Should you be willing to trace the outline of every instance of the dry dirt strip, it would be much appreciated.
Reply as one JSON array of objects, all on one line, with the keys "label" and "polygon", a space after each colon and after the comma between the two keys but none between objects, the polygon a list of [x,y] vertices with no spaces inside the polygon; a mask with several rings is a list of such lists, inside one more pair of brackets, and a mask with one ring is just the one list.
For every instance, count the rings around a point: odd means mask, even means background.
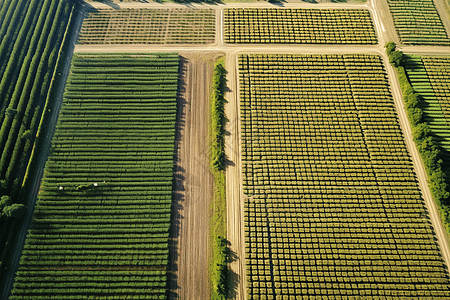
[{"label": "dry dirt strip", "polygon": [[210,299],[210,287],[208,273],[208,263],[210,255],[210,237],[209,224],[211,216],[210,202],[213,196],[213,177],[210,171],[209,154],[209,132],[210,102],[210,87],[214,62],[218,53],[201,53],[180,53],[181,61],[181,73],[177,123],[174,200],[173,207],[173,241],[171,249],[171,258],[169,283],[170,299]]}]

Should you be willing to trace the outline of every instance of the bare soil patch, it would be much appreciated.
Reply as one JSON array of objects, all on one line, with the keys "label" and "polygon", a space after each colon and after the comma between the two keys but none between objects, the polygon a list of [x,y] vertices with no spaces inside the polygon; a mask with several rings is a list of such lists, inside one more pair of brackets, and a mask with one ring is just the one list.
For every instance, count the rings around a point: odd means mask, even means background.
[{"label": "bare soil patch", "polygon": [[188,52],[180,53],[181,61],[179,102],[175,148],[176,157],[175,162],[175,175],[172,230],[173,234],[173,241],[171,247],[171,256],[169,282],[170,299],[210,299],[210,286],[208,272],[208,262],[211,255],[210,246],[210,233],[211,203],[213,195],[213,177],[210,167],[209,119],[210,115],[210,94],[212,73],[214,67],[213,63],[220,54],[216,52]]}]

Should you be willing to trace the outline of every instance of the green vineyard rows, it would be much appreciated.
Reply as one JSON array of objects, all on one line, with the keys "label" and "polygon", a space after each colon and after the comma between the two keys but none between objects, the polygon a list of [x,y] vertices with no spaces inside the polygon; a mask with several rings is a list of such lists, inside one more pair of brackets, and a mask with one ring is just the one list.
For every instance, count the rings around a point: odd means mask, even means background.
[{"label": "green vineyard rows", "polygon": [[[39,125],[44,118],[44,107],[55,101],[51,95],[51,88],[55,75],[58,62],[74,8],[74,2],[65,0],[22,0],[2,1],[0,9],[0,114],[0,146],[2,150],[0,160],[0,177],[1,181],[0,194],[2,199],[10,198],[0,205],[0,282],[3,282],[5,263],[10,261],[9,257],[17,231],[20,225],[20,216],[13,217],[3,212],[10,207],[22,207],[23,214],[29,190],[23,186],[27,179],[27,169],[36,159],[32,154],[33,148],[38,147]],[[32,170],[30,176],[34,176]]]},{"label": "green vineyard rows", "polygon": [[286,9],[264,8],[232,8],[224,10],[224,21],[225,43],[273,43],[308,44],[376,44],[377,40],[372,21],[368,10],[330,9]]},{"label": "green vineyard rows", "polygon": [[[412,55],[405,57],[403,64],[405,68],[408,80],[415,92],[419,94],[418,105],[422,112],[422,122],[426,123],[426,127],[425,131],[430,131],[430,136],[439,149],[437,160],[438,165],[447,178],[450,173],[450,169],[449,165],[450,159],[450,66],[450,57],[436,56],[422,56]],[[450,231],[450,207],[447,199],[443,197],[439,197],[437,202],[441,210],[441,216],[448,231]],[[418,132],[414,135],[418,136]]]},{"label": "green vineyard rows", "polygon": [[35,208],[32,226],[28,233],[11,300],[26,299],[92,299],[93,294],[98,299],[165,299],[167,284],[168,244],[171,213],[177,84],[179,59],[177,54],[154,53],[150,54],[76,54],[72,61],[71,73],[69,77],[49,159],[46,165],[38,201]]},{"label": "green vineyard rows", "polygon": [[388,0],[390,11],[392,15],[397,32],[402,43],[420,45],[450,45],[450,40],[434,3],[433,0]]},{"label": "green vineyard rows", "polygon": [[206,44],[213,43],[215,39],[215,11],[211,9],[123,9],[119,10],[99,10],[91,11],[83,23],[78,42],[81,44],[187,44]]},{"label": "green vineyard rows", "polygon": [[239,55],[242,138],[242,170],[245,199],[245,220],[246,275],[249,299],[294,299],[298,297],[327,297],[331,299],[355,298],[372,299],[388,298],[399,299],[446,299],[450,297],[449,280],[419,188],[412,164],[402,135],[381,57],[374,55],[256,55]]}]

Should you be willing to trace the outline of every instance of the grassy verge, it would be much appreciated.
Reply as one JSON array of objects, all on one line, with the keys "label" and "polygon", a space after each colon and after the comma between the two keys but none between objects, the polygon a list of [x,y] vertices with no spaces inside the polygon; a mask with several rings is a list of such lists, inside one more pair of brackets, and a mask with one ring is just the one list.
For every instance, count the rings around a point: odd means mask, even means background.
[{"label": "grassy verge", "polygon": [[443,162],[439,147],[434,138],[431,129],[423,118],[423,112],[420,105],[421,97],[412,87],[408,79],[404,65],[403,52],[395,50],[395,44],[392,42],[386,44],[386,50],[391,64],[396,67],[398,76],[409,121],[412,129],[413,139],[420,154],[426,170],[428,179],[428,183],[433,198],[439,209],[441,217],[447,232],[450,233],[450,205],[449,198],[450,194],[446,176],[442,168]]},{"label": "grassy verge", "polygon": [[213,79],[211,101],[211,129],[210,127],[212,146],[211,153],[211,167],[214,179],[213,214],[211,225],[211,235],[213,243],[213,253],[212,262],[210,265],[210,269],[212,288],[211,299],[227,299],[228,289],[227,283],[228,279],[228,270],[227,265],[229,256],[228,243],[226,239],[226,204],[225,181],[225,147],[224,143],[225,127],[225,120],[224,107],[225,101],[224,97],[226,82],[225,76],[226,72],[223,59],[219,59],[215,65],[213,75]]}]

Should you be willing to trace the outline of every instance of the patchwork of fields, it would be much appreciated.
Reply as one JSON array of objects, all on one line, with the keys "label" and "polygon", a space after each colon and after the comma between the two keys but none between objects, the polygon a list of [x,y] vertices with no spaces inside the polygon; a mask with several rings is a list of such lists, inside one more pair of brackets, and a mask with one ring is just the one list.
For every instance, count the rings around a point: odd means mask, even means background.
[{"label": "patchwork of fields", "polygon": [[224,30],[226,43],[254,43],[309,44],[376,44],[377,40],[370,15],[368,10],[322,9],[285,9],[251,8],[247,9],[237,8],[232,8],[224,10]]},{"label": "patchwork of fields", "polygon": [[84,20],[83,25],[78,42],[81,44],[185,44],[183,43],[206,44],[213,43],[215,39],[215,11],[211,9],[200,9],[196,10],[180,8],[174,8],[172,9],[135,9],[115,10],[109,9],[95,10],[90,12],[88,18]]},{"label": "patchwork of fields", "polygon": [[176,100],[179,58],[177,54],[94,55],[90,54],[77,54],[74,58],[54,139],[52,152],[46,166],[38,202],[36,206],[32,225],[27,238],[11,299],[48,299],[52,297],[59,299],[92,299],[93,294],[101,295],[100,299],[160,299],[166,295],[167,280],[168,248],[172,193],[175,125],[177,104]]},{"label": "patchwork of fields", "polygon": [[[53,76],[65,72],[56,68],[67,27],[79,35],[65,44],[77,43],[38,197],[20,261],[10,299],[209,299],[218,291],[236,299],[450,299],[447,245],[437,216],[429,206],[432,199],[422,187],[427,175],[419,171],[417,158],[406,146],[417,132],[408,133],[396,79],[383,46],[396,32],[386,32],[384,24],[394,22],[401,43],[408,45],[426,45],[421,51],[442,53],[450,44],[439,6],[431,0],[386,0],[381,9],[374,2],[337,4],[332,1],[282,3],[276,9],[272,3],[194,4],[158,3],[136,0],[79,3],[74,20],[69,19],[74,5],[71,1],[0,0],[0,105],[1,185],[0,246],[11,245],[15,234],[9,229],[19,223],[4,206],[9,203],[4,195],[27,197],[29,186],[20,187],[41,118],[46,125],[57,107],[43,107],[53,95],[50,88]],[[204,233],[209,234],[210,197],[213,193],[226,193],[208,175],[211,147],[207,132],[210,107],[207,92],[214,59],[224,56],[229,90],[225,94],[227,119],[224,141],[227,150],[226,164],[227,212],[216,219],[228,219],[228,251],[209,246]],[[413,87],[425,98],[424,116],[443,148],[450,152],[450,58],[438,56],[409,56],[407,71]],[[213,253],[223,262],[230,253],[229,271],[216,260],[207,263],[220,266],[214,283],[209,282],[205,259]],[[5,247],[1,260],[11,251]]]},{"label": "patchwork of fields", "polygon": [[242,126],[242,156],[245,205],[246,274],[250,299],[271,299],[274,295],[323,297],[360,296],[370,300],[379,297],[431,297],[435,299],[447,299],[450,295],[449,284],[445,266],[434,240],[433,230],[426,217],[426,213],[409,156],[404,143],[382,61],[379,56],[370,55],[243,55],[239,56]]}]

